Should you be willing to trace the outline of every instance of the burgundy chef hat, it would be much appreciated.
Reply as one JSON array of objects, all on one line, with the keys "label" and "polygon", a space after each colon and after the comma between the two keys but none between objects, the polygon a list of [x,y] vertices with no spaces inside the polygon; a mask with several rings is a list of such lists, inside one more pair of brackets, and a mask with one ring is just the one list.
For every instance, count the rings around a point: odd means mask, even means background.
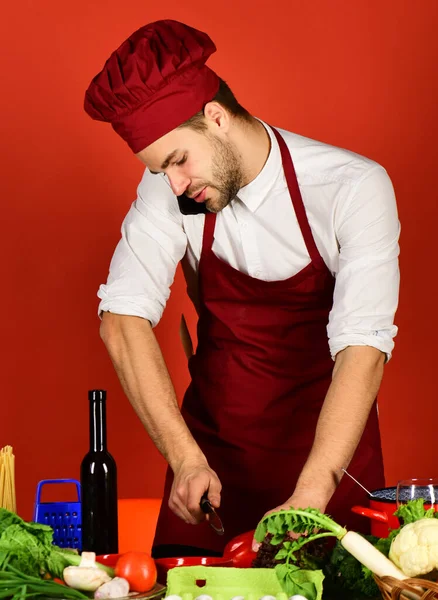
[{"label": "burgundy chef hat", "polygon": [[135,154],[187,120],[202,109],[206,103],[212,100],[218,90],[220,79],[205,63],[211,54],[216,51],[215,45],[207,34],[174,20],[162,20],[144,26],[135,32],[111,54],[100,73],[95,76],[86,92],[84,106],[87,113],[95,120],[110,122],[115,131],[124,139]]}]

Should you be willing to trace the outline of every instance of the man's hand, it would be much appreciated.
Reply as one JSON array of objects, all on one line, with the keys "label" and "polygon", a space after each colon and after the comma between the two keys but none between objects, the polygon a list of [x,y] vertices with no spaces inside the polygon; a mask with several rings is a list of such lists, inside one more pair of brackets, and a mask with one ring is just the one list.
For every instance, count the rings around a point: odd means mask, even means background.
[{"label": "man's hand", "polygon": [[200,502],[204,493],[208,490],[208,499],[214,508],[219,508],[221,499],[220,495],[222,486],[217,475],[208,465],[206,461],[202,462],[189,462],[185,461],[174,471],[174,480],[169,499],[169,506],[173,512],[185,522],[191,524],[196,524],[202,522],[206,517],[200,508]]},{"label": "man's hand", "polygon": [[[262,519],[271,513],[283,510],[288,510],[292,507],[296,509],[300,508],[305,509],[310,507],[319,509],[320,511],[324,513],[326,508],[326,502],[322,500],[317,500],[314,494],[307,494],[304,492],[295,492],[286,502],[267,512],[263,515]],[[254,539],[253,538],[252,548],[254,552],[257,552],[261,544]],[[300,534],[290,533],[290,538],[298,538]]]}]

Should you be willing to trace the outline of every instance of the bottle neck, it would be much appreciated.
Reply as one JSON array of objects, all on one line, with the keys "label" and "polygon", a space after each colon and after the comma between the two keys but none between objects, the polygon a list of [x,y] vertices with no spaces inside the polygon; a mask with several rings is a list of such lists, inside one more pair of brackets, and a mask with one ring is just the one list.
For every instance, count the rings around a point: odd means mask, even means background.
[{"label": "bottle neck", "polygon": [[106,443],[106,404],[105,399],[100,398],[90,400],[90,451],[98,452],[99,451],[106,451],[107,448]]}]

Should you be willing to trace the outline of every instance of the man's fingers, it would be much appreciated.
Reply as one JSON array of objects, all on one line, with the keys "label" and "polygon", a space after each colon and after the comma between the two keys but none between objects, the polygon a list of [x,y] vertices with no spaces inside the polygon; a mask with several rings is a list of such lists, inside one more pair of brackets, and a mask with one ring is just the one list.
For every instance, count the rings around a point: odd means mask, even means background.
[{"label": "man's fingers", "polygon": [[197,522],[189,512],[184,504],[174,498],[169,498],[169,508],[181,519],[188,524],[196,524]]},{"label": "man's fingers", "polygon": [[187,499],[188,491],[186,486],[180,484],[175,486],[174,486],[171,492],[169,500],[169,506],[174,513],[185,522],[189,524],[195,524],[198,522],[190,513],[187,506]]},{"label": "man's fingers", "polygon": [[221,495],[222,485],[216,475],[215,477],[211,479],[210,484],[208,490],[208,498],[210,502],[214,508],[219,508],[221,501]]},{"label": "man's fingers", "polygon": [[221,498],[220,494],[214,494],[209,491],[208,495],[208,499],[213,507],[215,508],[219,508],[221,503]]},{"label": "man's fingers", "polygon": [[221,484],[216,474],[209,467],[204,467],[187,473],[180,473],[176,476],[170,496],[169,501],[169,506],[174,513],[188,523],[195,524],[205,520],[206,516],[200,506],[201,498],[208,491],[208,499],[212,506],[216,508],[220,507],[220,500]]},{"label": "man's fingers", "polygon": [[288,534],[287,534],[290,539],[295,540],[302,536],[302,535],[307,536],[307,531],[303,533],[296,533],[292,531],[289,531]]},{"label": "man's fingers", "polygon": [[208,483],[202,479],[196,479],[191,482],[188,489],[187,508],[191,515],[199,522],[203,521],[205,519],[205,515],[200,506],[201,499],[207,489]]}]

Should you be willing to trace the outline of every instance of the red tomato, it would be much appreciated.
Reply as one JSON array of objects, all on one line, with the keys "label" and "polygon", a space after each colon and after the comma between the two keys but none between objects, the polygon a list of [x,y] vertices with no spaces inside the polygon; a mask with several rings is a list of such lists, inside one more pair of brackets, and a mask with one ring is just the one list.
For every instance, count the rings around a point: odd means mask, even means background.
[{"label": "red tomato", "polygon": [[155,563],[152,557],[147,552],[128,552],[120,556],[115,567],[115,576],[123,578],[127,580],[130,587],[130,591],[141,592],[145,592],[151,590],[155,585],[157,578],[157,571]]}]

